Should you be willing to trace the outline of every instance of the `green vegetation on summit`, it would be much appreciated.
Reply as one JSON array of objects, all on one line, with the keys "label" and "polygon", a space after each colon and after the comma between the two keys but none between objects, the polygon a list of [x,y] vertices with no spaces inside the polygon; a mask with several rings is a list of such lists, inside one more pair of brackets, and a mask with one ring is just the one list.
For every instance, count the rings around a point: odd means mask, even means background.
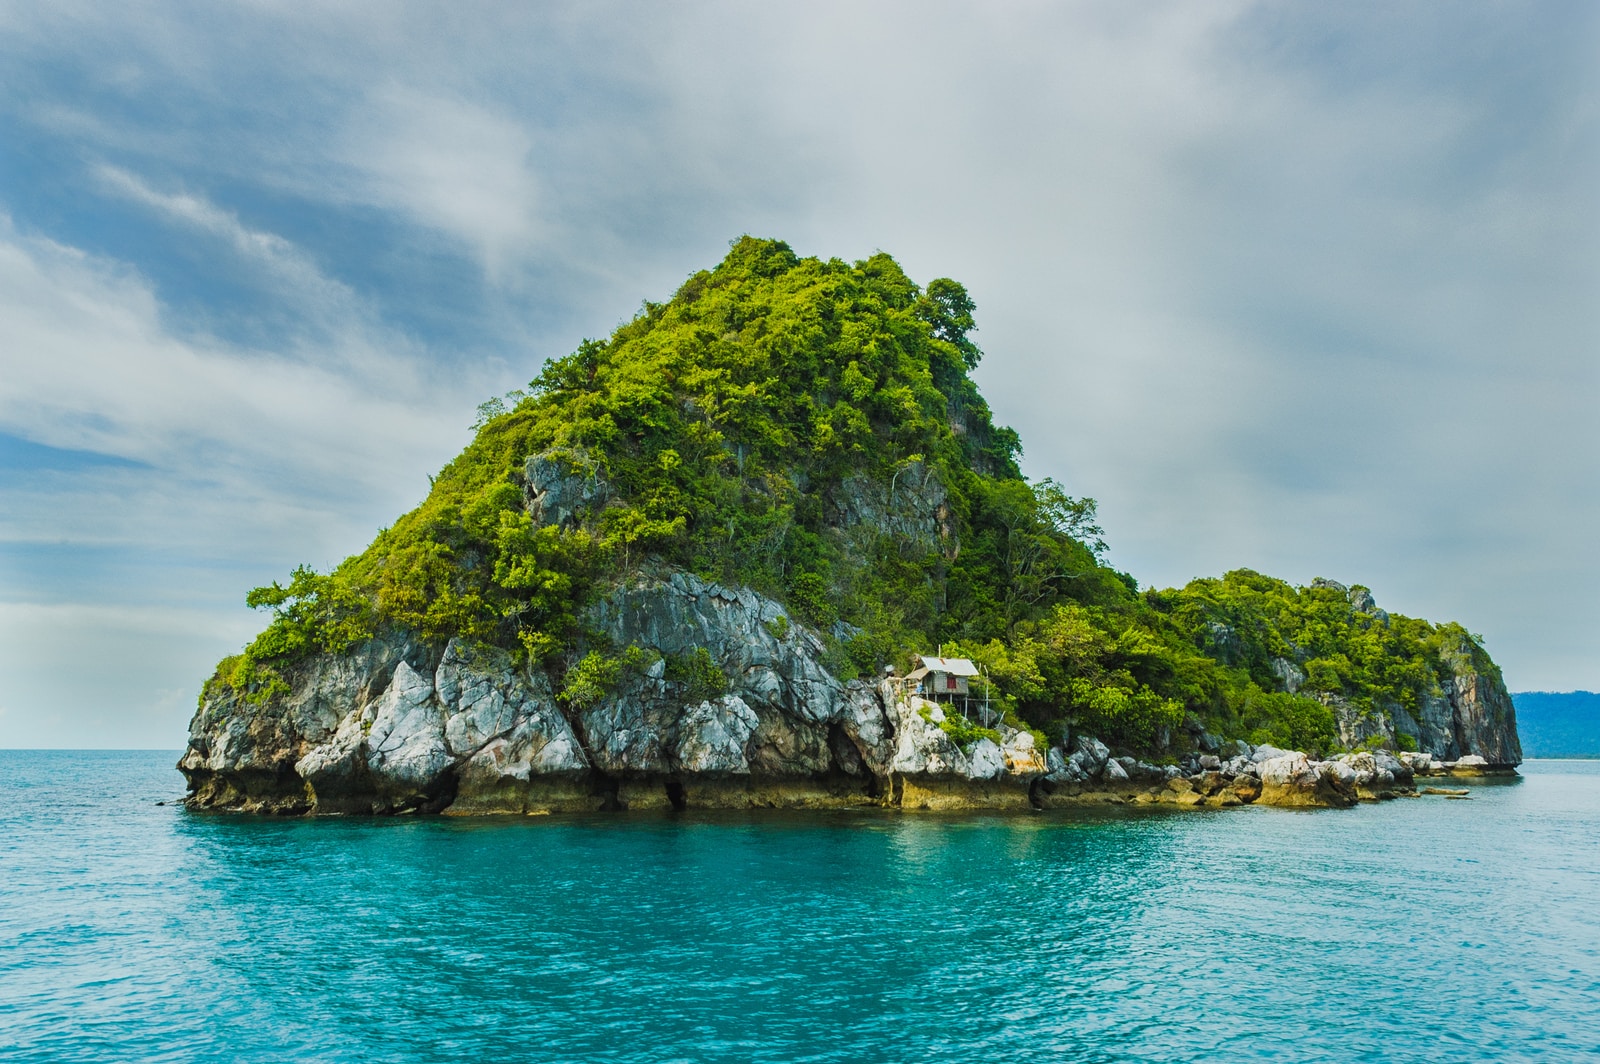
[{"label": "green vegetation on summit", "polygon": [[[675,568],[772,596],[826,640],[829,668],[840,678],[869,674],[935,647],[979,661],[1006,716],[1058,739],[1069,724],[1132,750],[1162,750],[1187,717],[1215,735],[1316,751],[1337,746],[1334,701],[1367,712],[1418,706],[1464,653],[1481,672],[1494,667],[1464,630],[1381,613],[1360,590],[1323,583],[1300,589],[1244,569],[1175,590],[1140,592],[1136,580],[1105,565],[1093,500],[1073,498],[1051,480],[1031,484],[1019,473],[1017,434],[996,424],[969,375],[983,355],[972,340],[974,304],[960,284],[943,278],[920,288],[884,253],[857,263],[797,257],[786,244],[745,237],[715,269],[694,274],[667,303],[649,303],[610,337],[549,362],[527,391],[485,403],[475,440],[438,475],[426,500],[328,575],[298,568],[288,583],[251,591],[249,605],[273,609],[270,626],[213,679],[260,702],[286,690],[279,667],[310,654],[342,651],[385,629],[406,629],[437,645],[453,638],[504,648],[552,670],[569,702],[600,697],[621,669],[645,666],[638,648],[609,646],[583,623],[585,608],[637,570]],[[558,519],[541,519],[529,493],[534,464],[577,494]],[[668,664],[704,693],[724,682],[710,657]]]}]

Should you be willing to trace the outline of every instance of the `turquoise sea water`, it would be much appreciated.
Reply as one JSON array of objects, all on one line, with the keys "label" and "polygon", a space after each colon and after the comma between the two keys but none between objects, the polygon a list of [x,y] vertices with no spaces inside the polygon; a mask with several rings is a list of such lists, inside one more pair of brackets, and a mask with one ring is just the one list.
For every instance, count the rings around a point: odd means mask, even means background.
[{"label": "turquoise sea water", "polygon": [[1219,810],[936,817],[924,814],[620,815],[525,819],[260,819],[197,814],[156,802],[181,796],[173,753],[0,752],[0,1058],[9,1061],[614,1061],[1231,1060],[1562,1061],[1600,1058],[1600,763],[1532,762],[1520,783],[1474,786],[1471,802],[1429,797],[1343,811]]}]

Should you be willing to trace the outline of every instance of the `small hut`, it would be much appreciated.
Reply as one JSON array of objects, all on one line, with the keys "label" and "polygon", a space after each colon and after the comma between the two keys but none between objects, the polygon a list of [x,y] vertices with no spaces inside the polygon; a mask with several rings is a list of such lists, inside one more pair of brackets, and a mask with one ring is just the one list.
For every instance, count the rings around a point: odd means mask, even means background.
[{"label": "small hut", "polygon": [[908,674],[906,680],[916,683],[918,692],[932,699],[960,697],[964,698],[970,694],[969,678],[979,675],[979,670],[970,659],[941,657],[921,655],[918,659],[921,666]]}]

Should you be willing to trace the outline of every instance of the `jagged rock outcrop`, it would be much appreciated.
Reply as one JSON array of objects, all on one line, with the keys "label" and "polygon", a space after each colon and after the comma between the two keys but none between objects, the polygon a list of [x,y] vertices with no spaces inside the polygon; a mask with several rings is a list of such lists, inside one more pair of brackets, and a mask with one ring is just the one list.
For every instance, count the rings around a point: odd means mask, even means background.
[{"label": "jagged rock outcrop", "polygon": [[[923,699],[896,680],[839,682],[825,667],[826,644],[772,600],[679,571],[627,580],[591,610],[588,623],[619,646],[649,647],[657,656],[625,674],[605,696],[580,707],[563,703],[548,672],[520,665],[505,651],[450,642],[438,654],[399,633],[366,642],[346,654],[312,657],[288,674],[290,692],[255,704],[226,688],[212,692],[196,714],[181,769],[190,781],[195,806],[290,813],[408,812],[531,813],[626,807],[888,805],[909,808],[1028,808],[1090,801],[1217,809],[1251,803],[1296,807],[1338,807],[1415,793],[1414,775],[1487,775],[1499,764],[1477,754],[1450,757],[1370,751],[1318,761],[1301,752],[1234,741],[1164,766],[1118,755],[1093,736],[1075,736],[1070,748],[1039,749],[1033,734],[1005,726],[962,745],[944,726],[947,708]],[[1491,678],[1463,668],[1456,701],[1439,700],[1481,728],[1468,741],[1494,733],[1496,690]],[[727,690],[712,697],[688,697],[684,681],[670,678],[667,661],[702,648],[727,678]]]},{"label": "jagged rock outcrop", "polygon": [[[1343,755],[1322,762],[1300,752],[1236,742],[1226,759],[1216,754],[1191,755],[1178,765],[1158,765],[1125,757],[1105,757],[1105,747],[1092,738],[1080,737],[1070,758],[1059,746],[1048,752],[1049,773],[1042,781],[1043,805],[1086,802],[1172,805],[1181,808],[1222,808],[1253,803],[1294,808],[1346,808],[1359,802],[1416,796],[1412,763],[1382,751]],[[1459,774],[1453,766],[1437,766],[1425,755],[1406,755],[1410,758],[1421,758],[1431,774]]]},{"label": "jagged rock outcrop", "polygon": [[1265,804],[1284,806],[1352,806],[1357,799],[1354,771],[1341,762],[1334,761],[1317,763],[1309,760],[1305,754],[1296,752],[1260,761],[1257,766],[1261,787],[1260,800]]},{"label": "jagged rock outcrop", "polygon": [[523,471],[525,480],[524,506],[538,524],[570,527],[577,525],[584,516],[602,507],[612,496],[611,485],[600,475],[598,463],[586,451],[567,449],[530,456],[525,462]]},{"label": "jagged rock outcrop", "polygon": [[824,515],[827,525],[850,535],[858,530],[865,530],[872,536],[892,535],[912,548],[933,549],[952,543],[955,535],[946,490],[935,472],[921,461],[912,461],[894,473],[887,485],[856,474],[846,478],[825,499]]},{"label": "jagged rock outcrop", "polygon": [[[1039,749],[1032,733],[1007,727],[961,745],[943,725],[945,710],[890,680],[841,682],[827,669],[825,641],[769,598],[679,571],[637,572],[588,610],[586,625],[613,646],[648,648],[649,663],[623,671],[606,695],[582,706],[564,703],[548,670],[521,666],[506,651],[449,641],[440,652],[403,633],[389,633],[338,655],[312,656],[285,672],[290,691],[257,703],[223,686],[211,691],[192,721],[189,748],[180,763],[197,806],[294,813],[433,811],[519,813],[625,807],[885,804],[911,808],[1038,807],[1066,802],[1107,801],[1208,808],[1251,803],[1334,808],[1413,792],[1413,775],[1490,775],[1520,761],[1512,707],[1495,672],[1479,667],[1470,645],[1449,649],[1450,679],[1411,716],[1397,707],[1374,710],[1329,698],[1346,746],[1396,745],[1398,732],[1415,736],[1423,750],[1398,758],[1381,749],[1317,761],[1300,752],[1219,740],[1200,731],[1184,765],[1158,765],[1118,756],[1093,736],[1077,735],[1069,748]],[[532,502],[553,522],[603,495],[604,486],[565,459],[549,462]],[[705,697],[670,676],[666,662],[703,650],[726,679],[726,690]],[[1278,672],[1290,688],[1304,673],[1286,658]]]},{"label": "jagged rock outcrop", "polygon": [[1369,801],[1393,796],[1411,789],[1414,783],[1414,772],[1403,760],[1385,751],[1361,752],[1339,758],[1354,771],[1354,781],[1357,797]]},{"label": "jagged rock outcrop", "polygon": [[[540,812],[621,806],[899,804],[927,807],[1029,803],[1029,783],[1047,770],[1032,734],[1005,726],[963,748],[931,718],[930,704],[890,682],[840,681],[825,667],[826,644],[774,601],[742,588],[727,588],[683,572],[635,575],[598,603],[585,619],[615,646],[649,648],[652,662],[624,672],[607,695],[581,707],[565,704],[547,671],[519,665],[504,651],[449,642],[435,658],[426,646],[400,636],[373,640],[344,655],[315,656],[287,673],[290,693],[255,704],[227,688],[211,693],[192,720],[189,749],[180,763],[198,806],[285,812]],[[727,690],[712,697],[691,697],[684,681],[670,678],[666,662],[704,649],[727,680]]]},{"label": "jagged rock outcrop", "polygon": [[[1317,697],[1333,710],[1339,741],[1347,750],[1382,746],[1396,751],[1412,746],[1440,761],[1454,762],[1464,757],[1477,756],[1494,768],[1509,769],[1523,760],[1512,701],[1499,674],[1464,636],[1442,646],[1439,659],[1447,671],[1436,689],[1420,694],[1414,711],[1382,699],[1375,705],[1362,705],[1336,694],[1322,693]],[[1368,588],[1350,587],[1319,577],[1311,586],[1334,590],[1347,596],[1355,610],[1370,615],[1380,624],[1390,624],[1389,614],[1377,607]],[[1285,691],[1295,694],[1306,681],[1301,664],[1286,658],[1273,658],[1269,665]]]},{"label": "jagged rock outcrop", "polygon": [[[1447,762],[1473,756],[1482,757],[1489,765],[1506,768],[1520,764],[1523,757],[1516,725],[1514,706],[1498,671],[1480,659],[1481,653],[1464,638],[1445,648],[1440,657],[1451,672],[1437,693],[1422,697],[1415,732],[1419,749]],[[1397,728],[1406,730],[1405,710],[1400,709],[1392,714]]]},{"label": "jagged rock outcrop", "polygon": [[296,670],[289,693],[256,705],[234,690],[209,688],[191,722],[188,748],[178,764],[196,797],[205,804],[252,809],[261,808],[296,812],[310,810],[313,802],[294,764],[316,747],[337,741],[355,746],[352,729],[359,731],[361,715],[388,690],[398,664],[408,659],[423,662],[426,652],[401,633],[361,643],[348,654],[312,657]]},{"label": "jagged rock outcrop", "polygon": [[1272,671],[1282,685],[1284,691],[1291,694],[1297,693],[1306,680],[1306,673],[1294,662],[1284,657],[1273,657],[1269,663]]},{"label": "jagged rock outcrop", "polygon": [[[483,649],[466,654],[452,641],[435,663],[423,648],[402,640],[374,640],[349,654],[315,657],[293,675],[290,694],[255,705],[231,692],[208,698],[192,721],[189,749],[179,764],[199,805],[287,812],[351,812],[436,811],[452,805],[465,782],[472,804],[483,805],[490,795],[510,795],[531,785],[569,790],[589,770],[588,760],[540,674],[517,671],[505,652]],[[349,697],[330,698],[330,690]]]}]

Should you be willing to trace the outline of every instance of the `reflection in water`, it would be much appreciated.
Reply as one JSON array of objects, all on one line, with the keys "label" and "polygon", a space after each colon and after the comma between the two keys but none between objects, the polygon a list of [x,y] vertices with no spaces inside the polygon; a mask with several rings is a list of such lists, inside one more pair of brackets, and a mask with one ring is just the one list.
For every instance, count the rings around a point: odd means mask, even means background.
[{"label": "reflection in water", "polygon": [[0,887],[0,1030],[25,1059],[324,1060],[850,1060],[1035,1055],[1073,1059],[1498,1059],[1600,1048],[1600,918],[1591,902],[1600,878],[1595,829],[1600,828],[1600,774],[1535,765],[1519,787],[1473,786],[1473,801],[1420,800],[1308,815],[1254,808],[1210,813],[1116,810],[1001,816],[946,816],[861,812],[732,815],[697,812],[502,819],[287,820],[198,815],[153,804],[173,791],[169,755],[85,755],[0,753]]}]

